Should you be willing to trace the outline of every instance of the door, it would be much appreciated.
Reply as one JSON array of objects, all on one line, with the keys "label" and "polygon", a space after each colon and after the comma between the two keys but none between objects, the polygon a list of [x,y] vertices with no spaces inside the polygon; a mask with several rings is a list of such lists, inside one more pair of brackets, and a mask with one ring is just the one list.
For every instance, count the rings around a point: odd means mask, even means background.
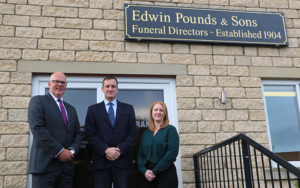
[{"label": "door", "polygon": [[[119,83],[119,91],[117,95],[117,100],[133,105],[137,121],[136,122],[138,137],[136,145],[132,151],[133,155],[134,173],[133,188],[141,188],[141,178],[142,174],[138,172],[136,160],[137,151],[141,137],[143,132],[148,129],[148,122],[151,104],[155,101],[164,101],[167,106],[170,120],[170,124],[174,125],[177,129],[177,112],[175,88],[175,79],[155,78],[117,78]],[[82,143],[80,152],[75,156],[75,172],[73,184],[73,188],[92,188],[93,186],[91,171],[91,157],[92,149],[90,148],[85,135],[85,118],[88,106],[100,102],[104,99],[104,95],[101,90],[103,77],[67,77],[68,86],[64,95],[64,100],[74,106],[78,114],[81,130],[84,136]],[[48,85],[49,76],[35,76],[33,79],[33,85],[32,96],[39,95],[43,95],[49,92]],[[180,158],[179,154],[175,163],[177,170],[179,181],[179,187],[182,187]],[[31,178],[29,175],[28,183],[28,187],[31,187]],[[30,149],[32,144],[32,136],[31,134],[30,143]]]}]

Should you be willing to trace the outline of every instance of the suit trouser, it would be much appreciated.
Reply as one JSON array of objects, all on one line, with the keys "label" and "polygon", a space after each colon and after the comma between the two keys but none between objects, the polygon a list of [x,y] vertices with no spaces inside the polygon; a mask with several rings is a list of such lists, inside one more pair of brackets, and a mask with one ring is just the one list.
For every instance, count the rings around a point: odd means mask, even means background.
[{"label": "suit trouser", "polygon": [[114,188],[132,188],[133,174],[133,170],[131,169],[125,169],[116,167],[113,163],[113,165],[111,168],[107,169],[102,169],[96,170],[92,172],[94,185],[95,188],[111,188],[113,182]]},{"label": "suit trouser", "polygon": [[173,163],[168,169],[158,174],[152,181],[148,181],[145,177],[145,175],[143,175],[142,183],[143,187],[144,188],[178,188],[178,179],[175,165]]},{"label": "suit trouser", "polygon": [[73,177],[72,175],[68,175],[64,173],[62,168],[59,168],[61,169],[55,172],[42,174],[32,174],[32,182],[33,188],[72,188],[73,181]]}]

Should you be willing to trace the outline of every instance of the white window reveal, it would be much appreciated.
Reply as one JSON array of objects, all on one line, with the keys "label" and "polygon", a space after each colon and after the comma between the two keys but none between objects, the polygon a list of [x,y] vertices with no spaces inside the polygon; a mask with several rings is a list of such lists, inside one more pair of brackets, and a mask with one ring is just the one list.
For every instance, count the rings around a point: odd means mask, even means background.
[{"label": "white window reveal", "polygon": [[263,81],[263,86],[262,87],[265,104],[265,111],[267,115],[268,132],[270,141],[270,147],[272,151],[281,157],[295,165],[300,166],[300,131],[299,96],[300,92],[299,88],[300,82],[298,81]]}]

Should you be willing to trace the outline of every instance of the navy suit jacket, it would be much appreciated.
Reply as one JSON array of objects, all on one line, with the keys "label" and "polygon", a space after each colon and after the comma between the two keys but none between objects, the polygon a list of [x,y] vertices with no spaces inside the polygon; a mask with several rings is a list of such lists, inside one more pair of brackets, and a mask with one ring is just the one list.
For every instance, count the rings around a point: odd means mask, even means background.
[{"label": "navy suit jacket", "polygon": [[28,110],[28,119],[31,131],[33,135],[33,140],[30,157],[28,173],[44,173],[55,172],[62,167],[64,172],[69,175],[74,175],[74,158],[70,161],[66,162],[62,162],[58,160],[55,156],[60,152],[62,148],[67,148],[71,147],[75,150],[76,154],[79,152],[81,145],[82,138],[82,134],[80,130],[80,126],[75,108],[69,104],[64,101],[64,105],[66,109],[68,117],[68,127],[66,127],[62,114],[57,104],[51,95],[47,94],[42,96],[35,96],[31,99]]},{"label": "navy suit jacket", "polygon": [[[88,141],[93,150],[92,159],[92,170],[105,169],[111,168],[114,163],[118,168],[132,169],[133,167],[131,150],[134,146],[136,141],[137,136],[136,127],[136,122],[134,110],[132,105],[127,104],[117,101],[117,108],[114,128],[109,119],[108,114],[105,107],[105,103],[103,102],[90,106],[87,113],[85,124],[85,129]],[[105,150],[109,147],[118,147],[121,151],[121,155],[117,160],[113,161],[106,159]]]}]

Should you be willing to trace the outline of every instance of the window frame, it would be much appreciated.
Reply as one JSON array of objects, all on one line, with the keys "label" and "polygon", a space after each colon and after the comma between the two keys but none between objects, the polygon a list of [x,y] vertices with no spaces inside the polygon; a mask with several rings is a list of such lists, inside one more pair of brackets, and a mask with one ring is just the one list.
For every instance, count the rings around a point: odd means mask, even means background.
[{"label": "window frame", "polygon": [[[270,131],[270,127],[268,117],[266,100],[264,90],[264,86],[267,85],[272,85],[276,86],[281,85],[290,85],[295,86],[295,90],[297,98],[298,104],[298,109],[300,113],[300,89],[299,84],[300,86],[300,81],[292,80],[285,80],[287,81],[281,80],[262,80],[262,86],[261,86],[264,103],[264,109],[266,116],[267,132],[269,141],[269,145],[271,152],[272,150],[272,144]],[[297,167],[300,167],[300,161],[288,161],[288,162]]]}]

